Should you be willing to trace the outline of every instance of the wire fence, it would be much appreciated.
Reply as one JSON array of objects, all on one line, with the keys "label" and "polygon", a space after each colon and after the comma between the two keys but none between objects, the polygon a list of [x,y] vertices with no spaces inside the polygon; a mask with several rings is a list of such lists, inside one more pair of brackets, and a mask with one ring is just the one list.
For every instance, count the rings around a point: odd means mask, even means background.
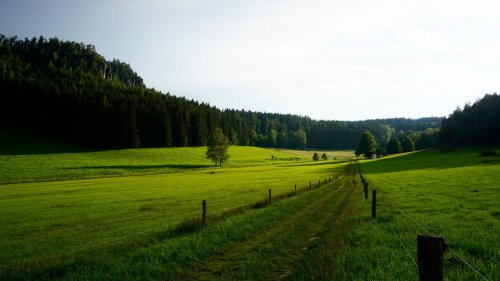
[{"label": "wire fence", "polygon": [[[403,210],[387,200],[383,200],[383,204],[380,204],[380,199],[377,203],[377,205],[387,210],[392,214],[397,213],[406,219],[402,220],[403,224],[407,226],[410,224],[414,227],[423,232],[425,234],[430,235],[434,234],[432,232]],[[408,247],[406,246],[401,237],[394,228],[391,224],[388,224],[390,230],[392,234],[398,241],[401,247],[404,251],[404,255],[411,261],[418,270],[418,263],[414,258],[417,254],[412,254]],[[480,272],[469,262],[464,258],[457,253],[457,251],[448,246],[447,248],[453,256],[454,256],[464,264],[477,276],[483,280],[489,280]],[[362,174],[358,163],[358,172],[360,177],[363,182],[366,181]],[[413,230],[409,230],[415,237],[418,233]],[[385,199],[385,196],[378,197],[381,199]]]},{"label": "wire fence", "polygon": [[[201,202],[192,200],[185,203],[197,203],[183,208],[175,208],[160,210],[144,210],[143,213],[126,215],[124,216],[81,223],[74,225],[62,226],[68,228],[72,228],[75,234],[75,239],[70,240],[80,245],[65,248],[66,243],[60,243],[61,246],[60,251],[66,255],[84,251],[121,242],[129,239],[147,235],[156,231],[163,231],[167,232],[186,222],[199,220],[201,217]],[[261,188],[248,192],[240,193],[230,197],[216,197],[210,194],[206,196],[211,216],[215,216],[220,215],[237,208],[250,207],[258,202],[265,202],[268,188]],[[315,180],[301,184],[297,184],[291,185],[289,190],[282,188],[272,196],[273,200],[295,193],[302,193],[324,185],[328,182],[338,179],[345,172],[341,171],[338,174],[328,175],[324,178]],[[106,226],[111,227],[110,236],[116,236],[105,239],[99,238],[92,238],[109,230],[90,231],[95,227],[101,227]],[[129,229],[119,226],[122,223],[129,223],[133,221],[139,221],[132,227],[139,230],[126,232],[118,234],[121,230]],[[152,227],[143,227],[143,226],[154,224],[156,225]],[[26,257],[24,260],[28,263],[30,258]],[[54,256],[59,256],[55,252]],[[85,234],[80,236],[81,233]]]}]

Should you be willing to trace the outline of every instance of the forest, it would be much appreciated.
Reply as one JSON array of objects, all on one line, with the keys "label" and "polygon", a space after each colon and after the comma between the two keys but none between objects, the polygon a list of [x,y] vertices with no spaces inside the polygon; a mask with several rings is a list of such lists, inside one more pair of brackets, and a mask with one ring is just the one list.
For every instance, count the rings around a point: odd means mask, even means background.
[{"label": "forest", "polygon": [[[351,149],[355,147],[362,131],[369,130],[384,148],[391,138],[412,137],[417,149],[429,148],[437,145],[442,117],[434,117],[415,119],[400,118],[357,121],[338,121],[316,120],[300,115],[265,113],[231,109],[222,110],[208,104],[164,93],[145,86],[142,79],[128,64],[115,59],[109,61],[97,53],[93,45],[44,37],[19,39],[0,35],[0,125],[31,128],[44,134],[61,138],[79,146],[98,149],[144,147],[169,147],[202,146],[207,144],[211,132],[219,127],[234,145],[286,148]],[[441,135],[449,134],[447,129]]]},{"label": "forest", "polygon": [[500,144],[500,96],[495,93],[493,94],[486,94],[483,98],[479,99],[473,104],[466,104],[463,109],[459,108],[442,121],[442,127],[440,133],[440,144],[463,145],[489,145]]}]

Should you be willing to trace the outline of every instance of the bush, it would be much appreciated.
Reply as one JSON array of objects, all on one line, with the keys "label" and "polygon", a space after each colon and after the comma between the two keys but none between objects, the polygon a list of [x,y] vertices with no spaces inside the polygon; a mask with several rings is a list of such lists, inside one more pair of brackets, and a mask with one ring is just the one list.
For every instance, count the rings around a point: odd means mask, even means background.
[{"label": "bush", "polygon": [[315,152],[312,159],[315,161],[318,161],[319,160],[319,156],[317,152]]}]

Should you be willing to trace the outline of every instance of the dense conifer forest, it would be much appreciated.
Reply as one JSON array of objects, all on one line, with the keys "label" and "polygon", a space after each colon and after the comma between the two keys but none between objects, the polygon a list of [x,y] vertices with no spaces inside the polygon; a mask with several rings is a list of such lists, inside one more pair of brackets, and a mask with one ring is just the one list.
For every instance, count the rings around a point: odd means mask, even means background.
[{"label": "dense conifer forest", "polygon": [[440,134],[440,141],[442,144],[463,145],[487,145],[500,144],[500,95],[496,94],[488,94],[478,100],[473,104],[466,104],[463,109],[458,108],[449,116],[442,121],[442,128]]},{"label": "dense conifer forest", "polygon": [[[254,112],[243,110],[222,110],[208,104],[160,92],[145,86],[141,77],[127,64],[116,59],[109,61],[97,53],[94,46],[75,42],[63,41],[56,38],[47,39],[43,37],[21,40],[17,38],[0,35],[0,125],[32,128],[45,134],[62,138],[82,147],[99,148],[164,147],[202,146],[208,143],[210,133],[219,126],[232,144],[285,148],[351,149],[356,146],[360,133],[367,129],[374,135],[381,146],[385,147],[391,138],[409,136],[414,140],[417,149],[432,147],[438,143],[439,128],[442,118],[405,119],[401,118],[358,121],[335,121],[315,120],[304,116]],[[449,117],[446,126],[451,123],[454,117]]]}]

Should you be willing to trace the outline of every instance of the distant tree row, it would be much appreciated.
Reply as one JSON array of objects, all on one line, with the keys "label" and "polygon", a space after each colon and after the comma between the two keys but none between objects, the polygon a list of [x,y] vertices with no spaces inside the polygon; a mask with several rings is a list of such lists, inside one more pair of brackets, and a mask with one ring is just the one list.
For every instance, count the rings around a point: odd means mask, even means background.
[{"label": "distant tree row", "polygon": [[415,151],[415,144],[413,140],[408,136],[405,136],[398,139],[397,138],[391,139],[388,144],[386,150],[387,154],[395,154],[404,152],[408,152]]},{"label": "distant tree row", "polygon": [[21,40],[0,35],[0,122],[9,125],[30,127],[47,134],[67,139],[75,144],[86,147],[100,148],[204,146],[208,144],[215,129],[220,128],[230,144],[285,148],[351,149],[356,147],[360,132],[369,130],[384,147],[391,138],[407,135],[421,139],[423,146],[430,145],[434,142],[433,136],[427,138],[427,130],[437,130],[442,118],[426,118],[414,120],[401,118],[350,122],[314,120],[308,117],[286,114],[261,113],[242,110],[221,110],[210,105],[163,93],[146,87],[142,79],[129,65],[118,60],[108,61],[95,51],[94,46],[81,43],[62,41],[56,38],[46,39],[42,37]]},{"label": "distant tree row", "polygon": [[[355,150],[355,155],[358,156],[362,155],[366,158],[369,158],[374,155],[381,156],[388,154],[396,154],[398,153],[415,151],[416,149],[414,140],[409,136],[403,136],[399,138],[394,138],[390,140],[385,148],[379,144],[374,136],[369,131],[365,131],[361,133],[358,144]],[[423,134],[413,134],[419,136]]]},{"label": "distant tree row", "polygon": [[442,125],[440,133],[440,144],[463,145],[489,145],[500,144],[500,96],[495,93],[493,94],[487,94],[482,98],[478,100],[472,105],[466,104],[463,109],[457,108],[455,111],[442,121]]}]

